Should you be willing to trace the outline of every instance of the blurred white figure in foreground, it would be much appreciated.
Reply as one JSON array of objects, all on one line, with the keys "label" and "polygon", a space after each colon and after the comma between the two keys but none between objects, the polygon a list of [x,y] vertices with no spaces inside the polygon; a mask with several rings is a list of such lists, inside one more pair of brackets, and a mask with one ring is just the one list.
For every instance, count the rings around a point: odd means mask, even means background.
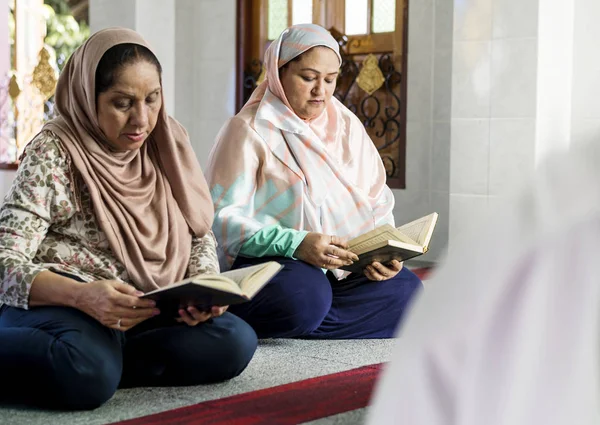
[{"label": "blurred white figure in foreground", "polygon": [[484,224],[484,231],[475,232],[453,245],[444,264],[419,298],[405,321],[392,359],[376,389],[368,420],[371,425],[577,425],[600,424],[600,143],[550,158],[536,174],[533,182],[508,202]]}]

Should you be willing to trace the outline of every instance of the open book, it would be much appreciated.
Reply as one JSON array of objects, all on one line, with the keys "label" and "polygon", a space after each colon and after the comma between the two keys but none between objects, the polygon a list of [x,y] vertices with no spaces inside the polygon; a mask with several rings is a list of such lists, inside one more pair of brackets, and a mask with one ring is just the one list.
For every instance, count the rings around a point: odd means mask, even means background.
[{"label": "open book", "polygon": [[237,304],[251,300],[284,266],[272,261],[261,264],[229,271],[218,274],[204,274],[195,276],[156,290],[144,294],[141,298],[155,299],[162,315],[165,313],[176,316],[179,308],[185,308],[189,306],[194,306],[201,310],[208,309],[213,306],[221,306]]},{"label": "open book", "polygon": [[366,266],[376,261],[385,265],[395,259],[401,262],[426,253],[438,218],[438,213],[433,213],[427,216],[423,217],[397,228],[387,224],[379,227],[349,241],[349,250],[358,255],[360,259],[351,265],[341,267],[342,270],[361,273]]}]

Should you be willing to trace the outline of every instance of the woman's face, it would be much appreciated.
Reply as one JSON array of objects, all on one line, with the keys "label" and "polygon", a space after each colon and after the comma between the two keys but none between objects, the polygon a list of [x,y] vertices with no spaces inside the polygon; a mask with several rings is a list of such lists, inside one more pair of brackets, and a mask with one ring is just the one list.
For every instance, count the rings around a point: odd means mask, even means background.
[{"label": "woman's face", "polygon": [[338,57],[332,49],[321,46],[317,46],[302,54],[297,61],[291,60],[280,72],[280,79],[286,96],[295,113],[304,120],[311,120],[319,116],[327,106],[334,92],[340,65]]},{"label": "woman's face", "polygon": [[152,64],[143,60],[122,66],[115,76],[115,82],[108,90],[98,95],[97,104],[98,122],[111,148],[117,151],[128,151],[140,148],[155,126],[162,103],[160,78],[157,68]]}]

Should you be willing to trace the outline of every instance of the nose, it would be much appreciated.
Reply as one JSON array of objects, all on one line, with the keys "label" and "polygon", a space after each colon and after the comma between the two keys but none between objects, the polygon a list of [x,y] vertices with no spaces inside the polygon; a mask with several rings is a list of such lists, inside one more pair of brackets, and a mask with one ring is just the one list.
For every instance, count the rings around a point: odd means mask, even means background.
[{"label": "nose", "polygon": [[148,123],[148,107],[144,102],[136,104],[131,110],[131,113],[129,121],[129,124],[135,128],[142,129],[146,127]]},{"label": "nose", "polygon": [[320,96],[324,94],[324,82],[319,79],[318,78],[315,82],[315,84],[312,91],[314,96]]}]

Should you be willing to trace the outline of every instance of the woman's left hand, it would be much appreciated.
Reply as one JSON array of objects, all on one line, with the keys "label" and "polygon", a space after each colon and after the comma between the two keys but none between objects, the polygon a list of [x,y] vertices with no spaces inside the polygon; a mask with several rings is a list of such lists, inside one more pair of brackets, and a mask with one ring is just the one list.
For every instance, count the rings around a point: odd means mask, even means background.
[{"label": "woman's left hand", "polygon": [[220,307],[216,306],[213,306],[210,311],[200,311],[195,307],[191,306],[186,309],[179,309],[179,313],[180,317],[176,318],[176,321],[185,323],[189,326],[195,326],[208,320],[214,318],[221,316],[227,310],[228,306],[224,306]]},{"label": "woman's left hand", "polygon": [[385,266],[378,262],[374,262],[370,265],[366,267],[364,271],[365,275],[369,280],[374,281],[380,281],[387,280],[394,277],[401,271],[403,267],[403,263],[396,260],[394,260],[386,266]]}]

